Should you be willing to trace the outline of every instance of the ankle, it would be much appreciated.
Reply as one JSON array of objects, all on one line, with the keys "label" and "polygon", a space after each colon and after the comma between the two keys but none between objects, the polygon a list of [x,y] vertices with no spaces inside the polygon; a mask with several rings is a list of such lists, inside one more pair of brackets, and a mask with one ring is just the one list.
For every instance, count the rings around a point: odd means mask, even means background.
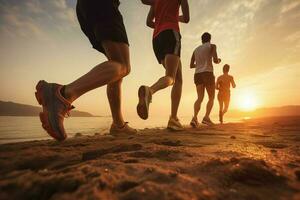
[{"label": "ankle", "polygon": [[73,95],[72,94],[72,93],[68,86],[66,84],[61,90],[61,95],[67,100],[72,103],[74,100],[75,102],[76,97]]},{"label": "ankle", "polygon": [[176,114],[176,116],[171,115],[170,118],[170,119],[174,119],[174,120],[178,121],[179,119]]},{"label": "ankle", "polygon": [[113,121],[113,125],[119,128],[122,128],[127,124],[123,121],[116,121],[118,122]]},{"label": "ankle", "polygon": [[149,89],[149,90],[152,96],[155,92],[154,89],[153,90],[150,86]]}]

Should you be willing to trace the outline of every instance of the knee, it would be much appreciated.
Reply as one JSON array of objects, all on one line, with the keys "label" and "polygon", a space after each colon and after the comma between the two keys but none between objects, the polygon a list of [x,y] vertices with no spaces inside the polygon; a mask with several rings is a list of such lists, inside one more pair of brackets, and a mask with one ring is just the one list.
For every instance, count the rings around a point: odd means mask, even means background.
[{"label": "knee", "polygon": [[181,85],[183,84],[183,81],[181,76],[176,76],[176,79],[175,80],[176,84]]},{"label": "knee", "polygon": [[167,85],[172,86],[170,85],[174,85],[175,81],[175,79],[174,78],[170,76],[166,76],[165,78]]},{"label": "knee", "polygon": [[118,74],[119,76],[124,77],[128,75],[131,71],[131,65],[128,63],[119,63],[119,67]]},{"label": "knee", "polygon": [[130,74],[131,70],[131,66],[130,63],[127,63],[125,66],[126,69],[125,74],[126,76]]},{"label": "knee", "polygon": [[197,103],[201,104],[203,100],[203,97],[198,97],[198,98],[195,103]]}]

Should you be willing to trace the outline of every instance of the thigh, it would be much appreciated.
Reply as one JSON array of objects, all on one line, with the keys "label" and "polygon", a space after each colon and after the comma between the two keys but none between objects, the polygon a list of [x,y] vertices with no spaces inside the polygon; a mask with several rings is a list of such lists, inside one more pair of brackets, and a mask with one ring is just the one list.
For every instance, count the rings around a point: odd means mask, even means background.
[{"label": "thigh", "polygon": [[205,87],[208,94],[209,99],[214,99],[215,97],[215,84],[208,84],[210,85],[206,85]]},{"label": "thigh", "polygon": [[215,78],[213,74],[214,73],[209,72],[205,73],[203,73],[203,76],[204,84],[206,88],[206,90],[208,94],[209,99],[211,99],[215,98]]},{"label": "thigh", "polygon": [[182,78],[183,80],[182,75],[182,67],[181,60],[179,60],[178,68],[176,74],[176,81],[182,82]]},{"label": "thigh", "polygon": [[178,68],[180,61],[180,60],[179,56],[174,55],[170,54],[166,55],[162,63],[166,71],[166,76],[169,76],[174,78],[175,79]]},{"label": "thigh", "polygon": [[102,42],[102,45],[105,51],[106,56],[108,59],[109,60],[118,62],[127,65],[125,66],[130,66],[130,59],[129,46],[126,44],[107,40]]},{"label": "thigh", "polygon": [[223,100],[219,98],[218,99],[220,110],[221,112],[223,109]]},{"label": "thigh", "polygon": [[199,84],[201,85],[197,85],[196,87],[198,99],[200,99],[202,101],[204,97],[205,92],[205,88],[203,84]]},{"label": "thigh", "polygon": [[228,109],[230,101],[230,93],[229,96],[228,94],[224,100],[224,103],[225,109]]}]

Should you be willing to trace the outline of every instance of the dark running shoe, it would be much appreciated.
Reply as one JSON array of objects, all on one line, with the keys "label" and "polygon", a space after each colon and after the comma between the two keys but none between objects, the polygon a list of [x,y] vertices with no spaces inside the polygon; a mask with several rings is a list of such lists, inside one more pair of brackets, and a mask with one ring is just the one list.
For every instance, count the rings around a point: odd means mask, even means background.
[{"label": "dark running shoe", "polygon": [[61,89],[63,86],[58,84],[52,83],[48,83],[42,80],[36,86],[36,91],[35,95],[38,102],[43,107],[43,111],[39,115],[42,123],[42,127],[45,129],[50,136],[59,141],[64,141],[67,137],[63,124],[65,116],[70,114],[68,113],[74,108],[61,94]]},{"label": "dark running shoe", "polygon": [[193,117],[190,123],[190,125],[194,128],[198,128],[200,126],[198,121],[197,118]]},{"label": "dark running shoe", "polygon": [[128,124],[128,122],[125,122],[124,126],[120,127],[116,126],[118,125],[113,124],[111,125],[110,132],[111,135],[116,135],[114,136],[125,134],[130,135],[137,134],[137,130],[133,128],[131,128]]},{"label": "dark running shoe", "polygon": [[139,102],[137,106],[137,112],[140,117],[141,118],[145,120],[148,118],[149,114],[149,104],[151,103],[152,95],[149,87],[147,86],[141,86],[138,92]]},{"label": "dark running shoe", "polygon": [[202,121],[202,123],[207,125],[209,126],[216,125],[210,120],[212,119],[208,118],[204,117]]}]

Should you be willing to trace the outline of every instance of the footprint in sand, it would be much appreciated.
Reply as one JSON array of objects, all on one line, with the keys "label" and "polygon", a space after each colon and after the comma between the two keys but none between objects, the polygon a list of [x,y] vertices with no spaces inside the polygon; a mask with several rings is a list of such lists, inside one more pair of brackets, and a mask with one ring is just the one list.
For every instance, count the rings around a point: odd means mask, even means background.
[{"label": "footprint in sand", "polygon": [[180,140],[176,140],[176,141],[164,139],[165,140],[161,140],[153,141],[155,144],[167,146],[171,146],[175,147],[179,146],[183,146],[183,145]]},{"label": "footprint in sand", "polygon": [[120,192],[125,192],[139,185],[139,183],[134,181],[129,181],[125,180],[127,181],[123,181],[119,183],[116,187],[116,190]]},{"label": "footprint in sand", "polygon": [[57,155],[42,156],[36,155],[38,156],[30,157],[27,159],[20,159],[20,161],[16,163],[16,168],[20,170],[28,169],[35,170],[43,169],[51,164],[55,161],[58,161],[62,159],[61,156]]},{"label": "footprint in sand", "polygon": [[232,166],[229,173],[229,177],[230,179],[243,184],[252,185],[266,185],[264,186],[271,185],[282,185],[286,182],[286,178],[277,174],[276,171],[275,171],[268,166],[266,164],[264,161],[248,159],[245,159],[240,161],[238,165],[236,165]]},{"label": "footprint in sand", "polygon": [[111,148],[103,149],[99,149],[91,151],[86,152],[82,154],[82,161],[93,160],[91,159],[96,159],[104,155],[112,153],[118,153],[125,152],[136,151],[141,150],[143,146],[140,144],[127,144],[123,145],[119,145]]},{"label": "footprint in sand", "polygon": [[130,154],[130,156],[137,158],[155,158],[164,161],[173,161],[180,160],[182,156],[189,156],[189,155],[182,153],[178,151],[172,150],[159,150],[157,151],[137,151]]},{"label": "footprint in sand", "polygon": [[267,148],[276,149],[283,149],[288,147],[288,145],[280,143],[270,142],[257,142],[256,144],[262,145]]}]

